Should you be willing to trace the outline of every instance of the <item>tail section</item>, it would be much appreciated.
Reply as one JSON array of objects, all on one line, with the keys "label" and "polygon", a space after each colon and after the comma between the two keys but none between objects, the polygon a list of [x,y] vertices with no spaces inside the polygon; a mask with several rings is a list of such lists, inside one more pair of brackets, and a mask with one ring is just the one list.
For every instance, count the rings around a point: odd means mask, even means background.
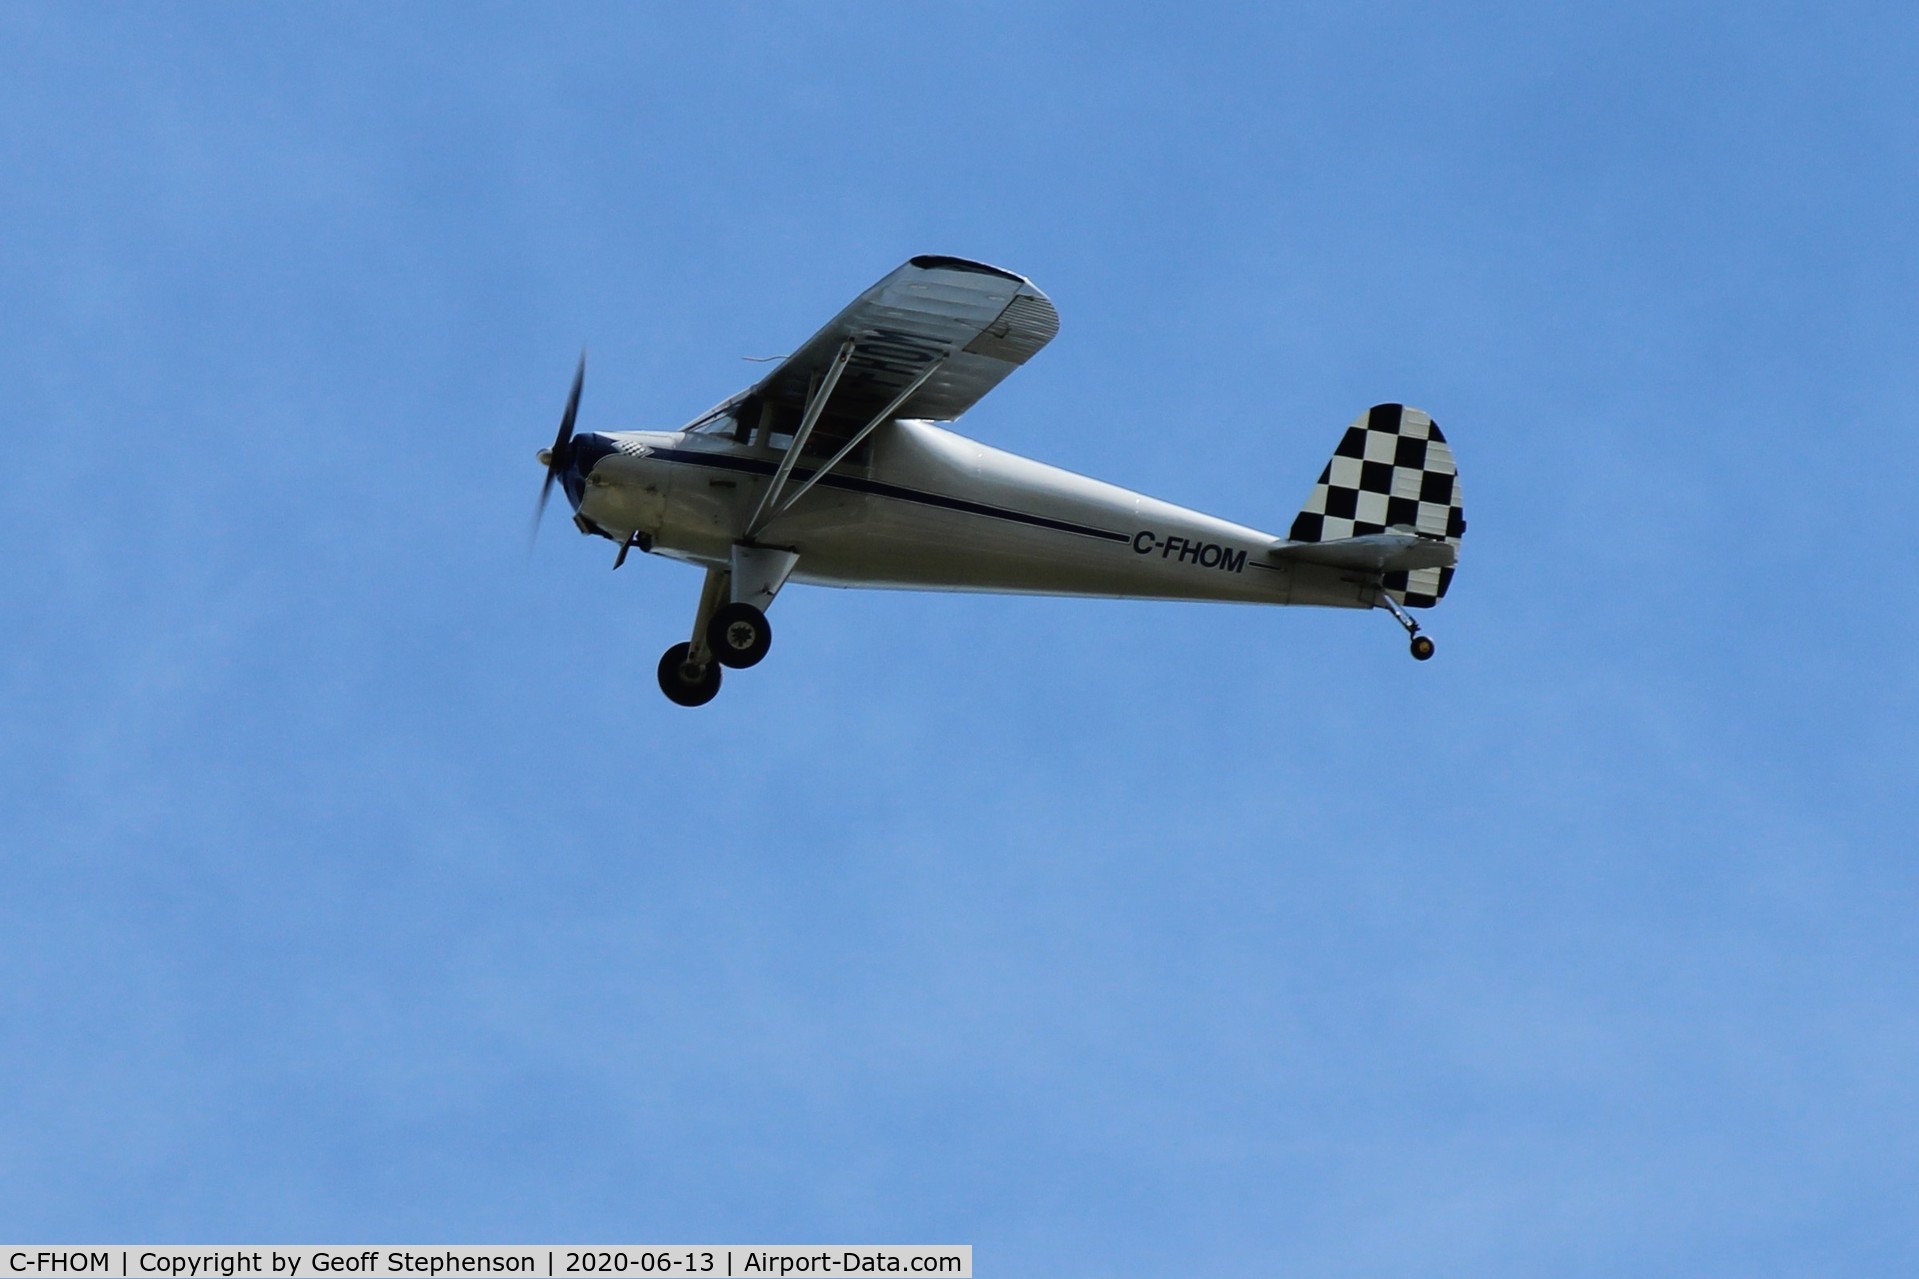
[{"label": "tail section", "polygon": [[[1376,405],[1349,426],[1289,533],[1290,541],[1323,549],[1299,557],[1330,563],[1346,562],[1362,551],[1380,566],[1383,588],[1405,607],[1430,607],[1447,593],[1465,524],[1454,457],[1437,424],[1423,411],[1396,404]],[[1400,552],[1388,549],[1394,542],[1405,547]]]}]

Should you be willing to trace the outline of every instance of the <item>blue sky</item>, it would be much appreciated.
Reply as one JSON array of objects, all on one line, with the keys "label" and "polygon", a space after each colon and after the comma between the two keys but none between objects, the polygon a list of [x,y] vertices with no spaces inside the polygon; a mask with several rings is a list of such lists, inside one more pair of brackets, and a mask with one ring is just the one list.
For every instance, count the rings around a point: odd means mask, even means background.
[{"label": "blue sky", "polygon": [[[12,4],[0,10],[0,372],[9,424],[0,567],[0,1237],[76,1241],[970,1241],[981,1274],[1889,1274],[1919,1263],[1919,960],[1914,953],[1915,609],[1905,581],[1914,459],[1918,25],[1907,6],[1138,6],[184,7]],[[1472,529],[1426,665],[1383,614],[791,589],[778,601],[775,654],[697,713],[660,698],[653,663],[689,626],[698,575],[548,526],[529,560],[525,526],[576,355],[591,348],[582,429],[673,426],[734,390],[907,255],[965,254],[1027,273],[1057,301],[1062,335],[961,423],[980,439],[1262,527],[1284,530],[1347,420],[1382,399],[1427,408],[1454,440]]]}]

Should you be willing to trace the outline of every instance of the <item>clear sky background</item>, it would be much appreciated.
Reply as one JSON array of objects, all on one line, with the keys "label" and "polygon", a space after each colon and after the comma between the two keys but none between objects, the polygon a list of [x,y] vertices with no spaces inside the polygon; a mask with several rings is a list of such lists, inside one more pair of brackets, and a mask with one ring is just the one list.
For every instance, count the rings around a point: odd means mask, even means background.
[{"label": "clear sky background", "polygon": [[[1859,1275],[1919,1267],[1919,757],[1912,589],[1919,23],[1910,5],[576,6],[140,6],[0,6],[0,610],[0,1237],[57,1241],[973,1242],[980,1274]],[[696,712],[662,699],[653,665],[690,627],[698,574],[579,537],[553,512],[530,559],[526,526],[576,355],[591,348],[581,428],[672,427],[741,386],[908,255],[972,256],[1028,274],[1057,301],[1062,335],[960,423],[982,441],[1282,532],[1348,420],[1383,399],[1428,409],[1455,442],[1471,529],[1425,665],[1385,614],[789,589],[772,657]]]}]

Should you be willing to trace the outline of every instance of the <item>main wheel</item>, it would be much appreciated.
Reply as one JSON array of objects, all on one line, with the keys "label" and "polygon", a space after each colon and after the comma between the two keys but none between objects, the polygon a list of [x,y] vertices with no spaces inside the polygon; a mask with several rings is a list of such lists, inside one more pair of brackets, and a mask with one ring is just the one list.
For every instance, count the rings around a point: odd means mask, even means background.
[{"label": "main wheel", "polygon": [[1417,635],[1412,638],[1410,645],[1411,654],[1416,660],[1423,661],[1430,659],[1435,651],[1434,641],[1423,635]]},{"label": "main wheel", "polygon": [[738,669],[750,667],[761,661],[769,651],[772,637],[770,625],[762,611],[748,602],[730,602],[714,610],[707,629],[708,645],[719,663]]},{"label": "main wheel", "polygon": [[689,661],[690,644],[682,642],[666,650],[658,666],[659,684],[666,697],[677,704],[690,707],[702,705],[712,700],[720,689],[722,674],[718,663],[710,662],[703,667],[692,666]]}]

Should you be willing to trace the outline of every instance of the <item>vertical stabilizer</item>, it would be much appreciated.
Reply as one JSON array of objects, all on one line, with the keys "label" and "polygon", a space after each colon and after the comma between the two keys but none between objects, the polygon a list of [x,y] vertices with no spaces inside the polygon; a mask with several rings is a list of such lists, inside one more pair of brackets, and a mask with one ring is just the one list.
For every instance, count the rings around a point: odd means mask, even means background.
[{"label": "vertical stabilizer", "polygon": [[[1382,404],[1361,415],[1348,428],[1288,534],[1292,542],[1319,544],[1387,532],[1413,533],[1424,539],[1446,542],[1456,552],[1465,527],[1456,467],[1452,452],[1436,423],[1423,411],[1397,404]],[[1386,572],[1382,585],[1399,601],[1408,607],[1430,607],[1446,594],[1454,573],[1452,566]]]}]

